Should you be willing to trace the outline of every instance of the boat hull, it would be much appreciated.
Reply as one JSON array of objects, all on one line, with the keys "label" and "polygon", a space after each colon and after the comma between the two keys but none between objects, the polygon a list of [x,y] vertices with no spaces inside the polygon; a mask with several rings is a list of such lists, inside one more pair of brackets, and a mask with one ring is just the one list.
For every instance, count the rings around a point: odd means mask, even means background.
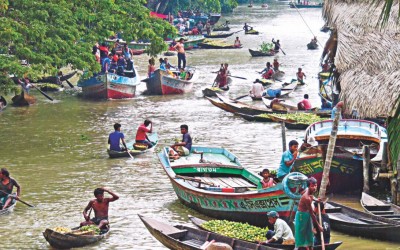
[{"label": "boat hull", "polygon": [[156,133],[150,133],[152,134],[148,134],[147,136],[152,143],[154,144],[152,148],[144,150],[135,150],[133,146],[135,142],[131,142],[127,143],[127,148],[129,149],[129,153],[126,151],[118,151],[110,150],[108,147],[107,152],[108,153],[110,158],[117,158],[126,157],[130,157],[130,155],[135,156],[143,154],[154,151],[154,150],[158,143],[158,134]]},{"label": "boat hull", "polygon": [[65,234],[62,234],[54,231],[50,229],[46,229],[43,233],[43,235],[50,245],[55,248],[62,249],[67,249],[86,246],[87,245],[93,244],[101,240],[108,235],[109,231],[106,233],[101,235],[91,236],[77,236]]},{"label": "boat hull", "polygon": [[28,94],[24,91],[22,91],[20,95],[16,95],[12,98],[13,106],[21,107],[22,106],[28,106],[33,104],[36,103],[36,98],[33,96]]},{"label": "boat hull", "polygon": [[258,51],[250,49],[249,48],[249,53],[250,53],[252,57],[256,57],[269,56],[274,56],[275,54],[275,52],[266,52]]},{"label": "boat hull", "polygon": [[147,94],[154,95],[161,95],[180,94],[184,94],[192,91],[195,73],[193,70],[193,77],[187,81],[178,79],[168,76],[167,72],[158,69],[155,71],[153,76],[146,81]]},{"label": "boat hull", "polygon": [[133,98],[136,93],[136,86],[140,84],[139,78],[137,73],[135,77],[130,77],[120,76],[116,74],[110,73],[105,74],[104,73],[94,76],[86,80],[78,82],[78,86],[82,88],[82,92],[84,97],[97,99],[116,99]]}]

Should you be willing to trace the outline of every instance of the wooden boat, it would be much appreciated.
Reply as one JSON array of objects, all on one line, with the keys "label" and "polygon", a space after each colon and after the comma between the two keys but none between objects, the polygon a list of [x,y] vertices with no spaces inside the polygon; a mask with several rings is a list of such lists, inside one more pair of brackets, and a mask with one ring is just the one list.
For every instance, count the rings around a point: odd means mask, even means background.
[{"label": "wooden boat", "polygon": [[49,83],[45,83],[43,84],[37,84],[37,87],[41,90],[45,92],[57,92],[65,90],[63,89],[65,88],[61,85]]},{"label": "wooden boat", "polygon": [[[64,234],[62,233],[57,232],[51,229],[47,228],[43,233],[44,237],[51,246],[58,249],[66,249],[82,247],[98,242],[103,239],[109,234],[110,230],[104,231],[102,231],[100,235],[76,235],[69,233]],[[75,228],[73,229],[77,229],[79,228]]]},{"label": "wooden boat", "polygon": [[241,165],[237,157],[233,154],[224,148],[192,146],[189,156],[183,156],[176,160],[169,160],[169,147],[165,147],[158,155],[160,162],[170,181],[176,194],[181,202],[185,205],[204,214],[215,218],[246,222],[254,225],[265,226],[267,222],[265,219],[265,212],[274,210],[278,212],[280,216],[286,218],[291,214],[293,200],[290,198],[299,199],[301,193],[294,191],[293,186],[301,186],[306,182],[306,177],[299,173],[295,173],[288,175],[286,179],[274,186],[266,189],[262,189],[261,181],[261,177],[249,171]]},{"label": "wooden boat", "polygon": [[373,239],[393,241],[400,242],[400,223],[396,221],[378,216],[366,213],[337,203],[332,202],[328,202],[325,207],[325,209],[329,216],[332,229],[345,233],[352,235],[364,237],[368,239]]},{"label": "wooden boat", "polygon": [[[295,245],[293,244],[281,244],[267,243],[263,243],[262,245],[274,248],[281,249],[286,249],[291,250],[295,249]],[[210,231],[208,230],[201,225],[205,223],[208,221],[192,216],[189,215],[189,218],[191,222],[202,230],[206,231]],[[335,243],[327,244],[325,245],[325,249],[328,250],[333,250],[339,247],[342,243],[343,242],[333,242]],[[320,245],[316,245],[318,246],[313,246],[313,248],[314,250],[318,249],[322,249],[322,246]]]},{"label": "wooden boat", "polygon": [[159,95],[180,94],[184,94],[192,91],[194,81],[196,80],[197,76],[194,68],[187,67],[187,72],[191,73],[191,78],[188,80],[182,80],[171,76],[165,71],[158,69],[155,71],[153,76],[142,81],[146,81],[147,93],[145,94],[154,95]]},{"label": "wooden boat", "polygon": [[177,52],[175,51],[166,51],[165,53],[164,51],[164,56],[176,56],[177,54]]},{"label": "wooden boat", "polygon": [[282,81],[285,76],[285,72],[283,71],[278,70],[278,71],[275,72],[271,77],[272,79],[278,81]]},{"label": "wooden boat", "polygon": [[226,38],[233,35],[234,33],[235,32],[232,32],[228,33],[221,33],[208,35],[204,35],[204,37],[209,38]]},{"label": "wooden boat", "polygon": [[[136,150],[133,145],[134,145],[135,142],[133,141],[126,144],[130,154],[133,156],[140,155],[145,153],[154,151],[154,149],[157,145],[159,140],[158,135],[157,133],[152,133],[147,135],[151,142],[153,142],[153,147],[149,149],[141,150]],[[130,157],[127,151],[118,151],[110,150],[108,147],[107,152],[108,153],[110,158]]]},{"label": "wooden boat", "polygon": [[264,8],[268,8],[268,4],[262,4],[261,7]]},{"label": "wooden boat", "polygon": [[[11,202],[11,203],[6,209],[2,210],[0,210],[0,216],[3,215],[13,212],[14,209],[16,205],[16,201],[14,198]],[[0,208],[1,209],[1,205]]]},{"label": "wooden boat", "polygon": [[216,93],[222,94],[227,92],[228,90],[229,92],[229,85],[228,88],[209,87],[206,87],[206,88],[202,90],[203,95],[207,97],[211,97],[216,96]]},{"label": "wooden boat", "polygon": [[297,87],[297,83],[291,83],[291,84],[277,88],[271,88],[266,90],[266,95],[263,97],[269,99],[273,99],[276,97],[276,93],[280,92],[280,98],[288,97]]},{"label": "wooden boat", "polygon": [[245,34],[252,35],[257,35],[260,33],[258,31],[251,29],[247,31],[245,31]]},{"label": "wooden boat", "polygon": [[231,28],[227,25],[221,25],[223,26],[218,26],[213,28],[213,31],[229,31],[230,29]]},{"label": "wooden boat", "polygon": [[249,49],[249,51],[252,57],[270,56],[274,56],[275,54],[275,52],[273,51],[264,52],[256,50]]},{"label": "wooden boat", "polygon": [[308,128],[309,124],[299,123],[294,122],[294,123],[289,122],[285,122],[284,124],[287,129],[298,130],[306,130]]},{"label": "wooden boat", "polygon": [[128,48],[136,50],[145,50],[149,48],[151,44],[152,43],[146,42],[141,42],[131,41],[133,42],[128,43]]},{"label": "wooden boat", "polygon": [[82,89],[83,96],[90,98],[101,99],[114,99],[133,98],[136,93],[136,87],[140,84],[140,80],[136,68],[132,71],[125,71],[124,76],[112,73],[101,73],[87,79],[81,79],[78,83],[78,87],[81,87]]},{"label": "wooden boat", "polygon": [[7,103],[6,99],[2,96],[0,96],[0,112],[6,108],[7,107]]},{"label": "wooden boat", "polygon": [[302,8],[321,8],[323,7],[323,3],[318,3],[310,4],[304,5],[306,4],[297,4],[293,2],[290,2],[289,5],[290,8],[299,8],[297,9]]},{"label": "wooden boat", "polygon": [[224,43],[214,44],[203,42],[198,44],[201,48],[206,49],[239,49],[243,47],[241,46],[237,47],[232,44]]},{"label": "wooden boat", "polygon": [[[369,145],[371,158],[375,157],[383,147],[381,147],[381,143],[386,140],[386,130],[374,122],[354,119],[342,119],[339,123],[336,144],[334,151],[329,178],[330,178],[330,184],[327,189],[331,192],[341,192],[356,191],[361,189],[363,184],[363,168],[362,145]],[[299,158],[295,161],[294,170],[316,178],[319,185],[321,180],[324,163],[323,161],[326,148],[328,144],[332,128],[333,120],[324,120],[326,121],[316,122],[309,126],[305,132],[304,140],[308,141],[312,136],[319,146],[308,152],[307,151],[299,153]]]},{"label": "wooden boat", "polygon": [[17,95],[15,95],[12,99],[13,105],[16,106],[28,106],[33,104],[36,103],[36,98],[33,96],[28,94],[24,91],[21,91],[21,94]]},{"label": "wooden boat", "polygon": [[[182,38],[184,39],[184,47],[186,50],[190,50],[191,49],[196,48],[200,45],[197,45],[205,40],[205,39],[204,35],[200,34],[201,35],[195,35],[179,36],[173,39],[177,42]],[[165,43],[170,44],[172,43],[172,41],[168,41]]]},{"label": "wooden boat", "polygon": [[152,235],[165,246],[170,249],[183,250],[198,250],[205,249],[203,246],[209,242],[213,241],[221,243],[225,243],[231,246],[233,250],[275,250],[278,248],[274,248],[229,237],[215,233],[202,230],[181,225],[177,225],[173,226],[162,222],[152,218],[145,217],[139,214],[138,216]]},{"label": "wooden boat", "polygon": [[78,71],[73,71],[67,74],[63,75],[58,79],[58,76],[52,76],[44,77],[36,81],[31,81],[29,82],[38,83],[48,83],[57,84],[57,85],[64,81],[68,80],[74,76],[77,72]]},{"label": "wooden boat", "polygon": [[145,51],[145,49],[130,49],[130,50],[133,56],[134,55],[140,55],[144,53]]},{"label": "wooden boat", "polygon": [[274,122],[274,120],[273,120],[267,116],[265,116],[270,114],[260,115],[250,115],[239,113],[235,113],[238,115],[245,119],[245,120],[250,121],[267,122]]},{"label": "wooden boat", "polygon": [[307,44],[307,49],[312,50],[318,49],[318,44],[313,42],[311,42]]},{"label": "wooden boat", "polygon": [[218,107],[226,111],[233,113],[240,113],[250,115],[256,115],[268,113],[272,113],[272,110],[266,108],[262,108],[250,105],[242,102],[227,98],[217,93],[216,94],[217,96],[220,101],[207,97],[206,97],[213,105]]},{"label": "wooden boat", "polygon": [[374,215],[379,216],[390,219],[396,222],[400,223],[400,207],[391,203],[382,201],[375,198],[363,192],[362,193],[362,194],[360,202],[362,206],[366,212]]}]

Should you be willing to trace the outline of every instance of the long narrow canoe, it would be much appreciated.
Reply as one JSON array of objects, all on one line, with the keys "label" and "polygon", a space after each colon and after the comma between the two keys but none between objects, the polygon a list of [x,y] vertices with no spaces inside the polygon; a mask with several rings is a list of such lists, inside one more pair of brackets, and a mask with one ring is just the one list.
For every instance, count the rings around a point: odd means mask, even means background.
[{"label": "long narrow canoe", "polygon": [[47,83],[60,84],[60,83],[69,79],[73,77],[77,72],[78,71],[73,71],[67,74],[63,75],[57,79],[59,77],[55,76],[52,76],[44,77],[35,81],[30,81],[32,82],[43,83]]},{"label": "long narrow canoe", "polygon": [[[297,87],[297,81],[296,83],[292,83],[288,85],[284,86],[280,88],[274,89],[272,89],[272,87],[270,92],[269,89],[266,91],[266,95],[264,97],[268,99],[272,99],[276,97],[275,95],[276,95],[277,90],[280,90],[280,96],[281,98],[286,97],[293,92]],[[275,94],[272,94],[273,93]]]},{"label": "long narrow canoe", "polygon": [[233,35],[234,33],[235,32],[232,32],[228,33],[221,33],[208,35],[204,35],[204,37],[209,38],[226,38]]},{"label": "long narrow canoe", "polygon": [[325,209],[329,216],[332,229],[345,233],[352,235],[364,237],[369,239],[373,239],[386,240],[391,241],[400,242],[400,223],[387,218],[385,218],[371,214],[366,213],[337,203],[332,202],[328,202]]},{"label": "long narrow canoe", "polygon": [[[260,176],[249,171],[241,165],[237,157],[226,149],[213,147],[203,147],[193,146],[188,156],[183,156],[175,160],[169,160],[169,147],[165,147],[158,155],[160,162],[172,185],[175,192],[179,199],[183,204],[208,216],[223,219],[245,222],[255,225],[262,226],[266,226],[265,213],[273,210],[278,212],[282,218],[286,218],[295,212],[292,206],[294,199],[300,199],[300,190],[303,186],[307,178],[303,175],[299,173],[292,173],[285,178],[282,182],[272,187],[266,189],[262,189],[261,180]],[[301,188],[296,191],[295,186],[299,186]]]},{"label": "long narrow canoe", "polygon": [[102,231],[100,235],[76,235],[69,233],[65,233],[67,234],[57,232],[51,229],[47,228],[43,233],[44,238],[48,241],[51,246],[58,249],[68,249],[73,248],[82,247],[93,244],[103,239],[107,236],[109,235],[110,230],[104,231]]},{"label": "long narrow canoe", "polygon": [[3,215],[13,212],[14,209],[16,204],[16,200],[14,198],[11,203],[6,209],[2,210],[0,210],[0,216]]},{"label": "long narrow canoe", "polygon": [[[143,150],[135,150],[133,146],[135,142],[134,141],[130,142],[127,143],[127,147],[129,151],[129,153],[133,156],[140,155],[145,153],[154,151],[154,149],[157,145],[159,140],[158,135],[157,133],[150,133],[152,134],[148,134],[148,138],[149,138],[152,143],[153,141],[153,147],[149,149]],[[108,153],[110,158],[130,157],[127,151],[118,151],[110,150],[108,147],[107,152]]]},{"label": "long narrow canoe", "polygon": [[252,57],[270,56],[274,56],[275,54],[275,52],[274,51],[264,52],[256,50],[249,49],[249,51]]},{"label": "long narrow canoe", "polygon": [[[282,245],[284,244],[263,243],[263,245],[267,245],[266,246],[280,249],[284,249],[291,250],[295,249],[295,245],[293,244],[288,244]],[[208,222],[207,221],[193,216],[189,216],[189,218],[193,224],[203,230],[208,231],[209,231],[201,225],[206,222]],[[325,245],[325,249],[328,250],[333,250],[339,247],[342,243],[343,242],[336,242],[329,244]],[[322,246],[318,245],[319,246],[313,246],[313,249],[316,250],[322,249]]]},{"label": "long narrow canoe", "polygon": [[33,104],[36,103],[36,98],[33,96],[28,94],[24,91],[22,91],[21,94],[17,95],[15,95],[12,99],[14,107],[15,106],[28,106]]},{"label": "long narrow canoe", "polygon": [[379,216],[390,219],[396,222],[400,223],[400,207],[391,203],[382,201],[375,198],[363,192],[361,198],[360,202],[365,211],[371,214]]},{"label": "long narrow canoe", "polygon": [[213,241],[230,245],[233,250],[276,250],[279,248],[274,248],[233,238],[225,236],[215,233],[202,230],[181,225],[177,225],[173,226],[171,225],[152,218],[145,217],[139,214],[138,216],[152,235],[165,246],[170,249],[177,250],[201,250],[205,248],[201,247],[205,245],[209,242]]}]

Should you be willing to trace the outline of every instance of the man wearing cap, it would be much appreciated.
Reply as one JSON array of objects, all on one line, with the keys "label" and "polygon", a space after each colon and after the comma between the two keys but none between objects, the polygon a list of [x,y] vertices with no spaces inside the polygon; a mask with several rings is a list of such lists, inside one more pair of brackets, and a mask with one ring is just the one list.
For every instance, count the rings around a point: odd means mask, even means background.
[{"label": "man wearing cap", "polygon": [[295,247],[299,249],[299,250],[304,249],[311,249],[313,245],[313,224],[317,226],[318,230],[322,232],[323,230],[322,226],[318,222],[316,217],[313,211],[312,205],[313,199],[313,195],[317,189],[317,180],[311,176],[307,181],[308,188],[304,191],[299,203],[295,218]]},{"label": "man wearing cap", "polygon": [[281,244],[284,242],[287,244],[292,244],[294,243],[294,239],[293,234],[290,228],[287,223],[283,220],[279,218],[279,214],[275,211],[271,211],[267,213],[268,219],[269,224],[274,225],[274,230],[269,230],[266,235],[267,240],[266,243],[270,243]]}]

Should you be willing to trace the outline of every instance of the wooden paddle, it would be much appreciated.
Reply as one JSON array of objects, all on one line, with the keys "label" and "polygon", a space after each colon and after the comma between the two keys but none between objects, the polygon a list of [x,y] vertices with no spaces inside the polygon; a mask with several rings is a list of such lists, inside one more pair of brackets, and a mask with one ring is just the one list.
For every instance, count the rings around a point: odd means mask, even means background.
[{"label": "wooden paddle", "polygon": [[280,46],[280,49],[285,56],[286,54]]},{"label": "wooden paddle", "polygon": [[227,76],[241,79],[247,80],[247,78],[243,77],[235,76],[229,75]]},{"label": "wooden paddle", "polygon": [[130,149],[126,148],[128,150],[126,151],[132,160],[134,160],[134,158],[129,151],[129,150]]},{"label": "wooden paddle", "polygon": [[[320,202],[316,203],[318,204],[319,222],[321,226],[322,228],[323,226],[322,222],[322,218],[321,211]],[[322,250],[325,250],[325,246],[324,239],[323,230],[321,233],[320,231],[321,242]]]},{"label": "wooden paddle", "polygon": [[66,81],[68,85],[72,88],[74,88],[74,85],[70,83],[68,79],[64,80]]},{"label": "wooden paddle", "polygon": [[[19,198],[15,200],[19,201],[24,204],[30,207],[34,207],[34,206],[24,201]],[[0,192],[5,193],[3,194],[9,195],[9,194],[1,190],[0,191]]]},{"label": "wooden paddle", "polygon": [[249,96],[249,94],[245,94],[247,95],[240,96],[232,100],[236,101],[245,97]]},{"label": "wooden paddle", "polygon": [[48,99],[52,101],[53,101],[53,98],[52,98],[48,95],[42,91],[37,87],[33,84],[31,83],[32,86],[36,89],[43,95]]}]

